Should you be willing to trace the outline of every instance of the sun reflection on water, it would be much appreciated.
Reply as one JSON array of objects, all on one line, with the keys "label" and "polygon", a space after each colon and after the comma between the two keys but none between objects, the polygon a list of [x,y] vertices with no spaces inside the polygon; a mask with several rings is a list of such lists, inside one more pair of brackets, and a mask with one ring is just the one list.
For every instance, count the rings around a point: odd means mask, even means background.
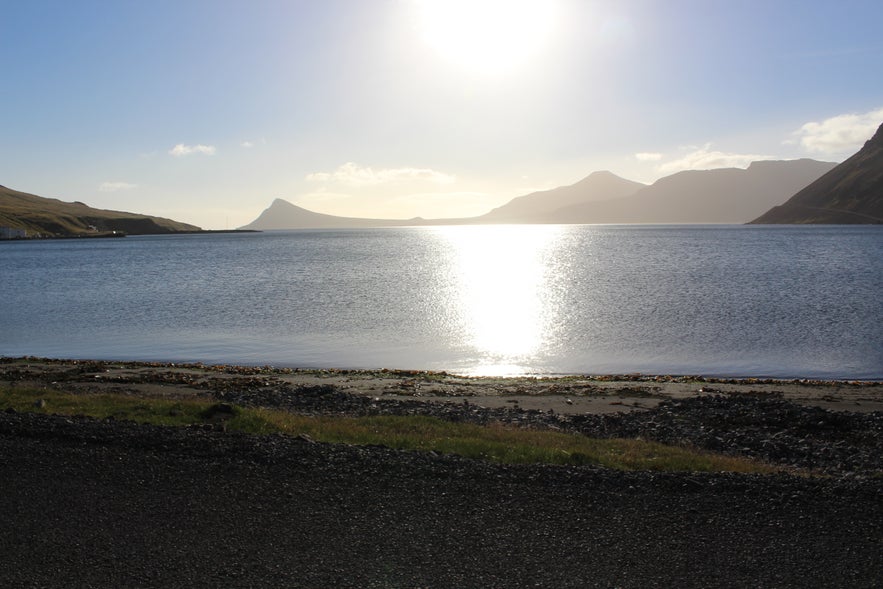
[{"label": "sun reflection on water", "polygon": [[465,342],[476,354],[474,364],[465,371],[470,374],[493,375],[519,374],[532,371],[531,365],[552,336],[555,328],[556,310],[553,280],[557,264],[556,251],[563,228],[559,226],[517,226],[502,225],[449,227],[440,230],[452,252],[450,273],[456,288],[451,311],[458,319],[465,337]]}]

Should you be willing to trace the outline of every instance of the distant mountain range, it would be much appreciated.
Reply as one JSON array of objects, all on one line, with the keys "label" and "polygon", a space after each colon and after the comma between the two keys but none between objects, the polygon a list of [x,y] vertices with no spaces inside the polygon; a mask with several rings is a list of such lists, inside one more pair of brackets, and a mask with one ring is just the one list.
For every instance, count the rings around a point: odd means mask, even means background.
[{"label": "distant mountain range", "polygon": [[557,210],[542,218],[540,222],[555,223],[728,223],[732,224],[745,223],[769,207],[782,202],[795,192],[834,167],[833,163],[803,159],[791,161],[761,161],[751,163],[747,169],[732,168],[684,171],[660,179],[628,196],[608,200],[578,203]]},{"label": "distant mountain range", "polygon": [[785,203],[770,210],[751,222],[756,224],[809,223],[832,224],[883,224],[883,124],[871,139],[867,141],[860,151],[798,192]]},{"label": "distant mountain range", "polygon": [[[243,230],[257,230],[505,223],[566,223],[577,224],[612,223],[789,223],[872,224],[883,223],[883,124],[858,153],[840,164],[805,159],[786,161],[757,161],[742,169],[734,168],[679,172],[648,185],[624,179],[609,172],[596,172],[574,184],[523,195],[479,217],[444,219],[374,219],[341,217],[313,212],[278,198]],[[21,192],[0,186],[0,228],[51,237],[74,236],[116,231],[134,235],[202,231],[199,227],[160,217],[92,208],[81,202],[65,202]]]},{"label": "distant mountain range", "polygon": [[202,231],[199,227],[163,218],[124,212],[92,208],[80,202],[65,202],[21,192],[0,186],[0,227],[26,231],[28,236],[58,237],[87,236],[99,233],[120,232],[132,235]]},{"label": "distant mountain range", "polygon": [[255,221],[242,228],[262,230],[311,228],[510,223],[561,223],[582,224],[607,223],[747,223],[772,207],[784,202],[798,191],[835,167],[835,163],[803,159],[788,161],[761,161],[752,163],[747,169],[730,168],[701,171],[684,171],[661,179],[650,185],[627,180],[608,172],[596,172],[574,184],[518,197],[506,204],[478,217],[428,220],[418,218],[403,220],[348,218],[316,213],[277,198]]}]

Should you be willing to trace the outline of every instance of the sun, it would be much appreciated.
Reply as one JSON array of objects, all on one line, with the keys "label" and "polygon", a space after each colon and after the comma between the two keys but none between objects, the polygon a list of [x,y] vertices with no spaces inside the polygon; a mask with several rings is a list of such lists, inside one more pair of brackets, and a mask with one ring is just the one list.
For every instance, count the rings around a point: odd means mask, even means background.
[{"label": "sun", "polygon": [[547,43],[553,34],[558,15],[556,0],[416,0],[419,11],[419,30],[424,41],[447,62],[454,66],[484,74],[505,73],[517,68],[536,56]]}]

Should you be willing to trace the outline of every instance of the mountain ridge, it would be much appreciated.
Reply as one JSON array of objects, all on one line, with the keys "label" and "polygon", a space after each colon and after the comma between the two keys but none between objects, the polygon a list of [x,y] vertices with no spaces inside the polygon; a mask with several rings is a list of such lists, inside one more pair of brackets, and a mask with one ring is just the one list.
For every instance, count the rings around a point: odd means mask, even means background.
[{"label": "mountain ridge", "polygon": [[782,202],[820,176],[833,168],[836,164],[808,159],[792,160],[773,160],[753,162],[746,168],[721,168],[709,170],[685,170],[662,178],[628,197],[595,203],[584,203],[563,209],[545,221],[560,223],[722,223],[734,224],[746,223],[768,208]]},{"label": "mountain ridge", "polygon": [[783,204],[774,207],[753,220],[752,224],[883,224],[883,123],[858,152],[795,194]]},{"label": "mountain ridge", "polygon": [[630,196],[647,185],[622,178],[609,171],[596,171],[576,183],[542,191],[538,191],[517,197],[485,214],[474,218],[476,222],[517,223],[531,222],[528,217],[552,213],[557,210],[580,203],[608,200]]},{"label": "mountain ridge", "polygon": [[410,219],[379,219],[335,216],[311,211],[278,197],[253,221],[240,229],[272,230],[322,228],[341,228],[476,224],[505,223],[530,223],[536,216],[553,212],[569,201],[615,198],[629,194],[646,185],[621,178],[608,171],[597,171],[573,184],[519,196],[483,215],[474,217],[426,219],[418,217]]},{"label": "mountain ridge", "polygon": [[289,229],[509,223],[586,224],[605,223],[746,223],[766,210],[783,202],[796,192],[835,167],[835,163],[807,159],[752,162],[747,169],[725,168],[710,170],[687,170],[664,177],[649,185],[622,178],[608,171],[596,171],[573,184],[519,196],[483,215],[468,218],[394,220],[341,217],[313,212],[278,198],[254,221],[241,229]]},{"label": "mountain ridge", "polygon": [[344,217],[319,213],[300,207],[280,198],[275,198],[269,207],[262,212],[254,221],[241,227],[242,230],[262,230],[311,229],[350,228],[400,226],[414,225],[420,219],[400,220],[377,219],[350,217]]}]

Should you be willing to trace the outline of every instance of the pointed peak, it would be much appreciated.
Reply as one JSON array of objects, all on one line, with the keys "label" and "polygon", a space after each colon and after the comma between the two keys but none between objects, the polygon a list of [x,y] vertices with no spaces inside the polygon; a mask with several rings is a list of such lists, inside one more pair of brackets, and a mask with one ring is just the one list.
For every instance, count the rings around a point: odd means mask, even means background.
[{"label": "pointed peak", "polygon": [[874,147],[883,148],[883,123],[878,128],[874,135],[866,142],[865,147]]},{"label": "pointed peak", "polygon": [[595,171],[590,174],[584,180],[610,180],[615,179],[620,180],[624,179],[608,170],[602,170],[600,171]]},{"label": "pointed peak", "polygon": [[281,198],[275,198],[272,202],[269,208],[273,209],[277,209],[281,208],[286,209],[296,208],[300,208],[288,201]]},{"label": "pointed peak", "polygon": [[576,183],[576,184],[591,183],[602,181],[611,182],[611,181],[624,182],[633,182],[606,170],[602,170],[600,171],[595,171]]},{"label": "pointed peak", "polygon": [[593,172],[571,186],[576,187],[602,187],[611,188],[615,186],[622,186],[641,187],[646,186],[646,184],[627,179],[607,170]]}]

